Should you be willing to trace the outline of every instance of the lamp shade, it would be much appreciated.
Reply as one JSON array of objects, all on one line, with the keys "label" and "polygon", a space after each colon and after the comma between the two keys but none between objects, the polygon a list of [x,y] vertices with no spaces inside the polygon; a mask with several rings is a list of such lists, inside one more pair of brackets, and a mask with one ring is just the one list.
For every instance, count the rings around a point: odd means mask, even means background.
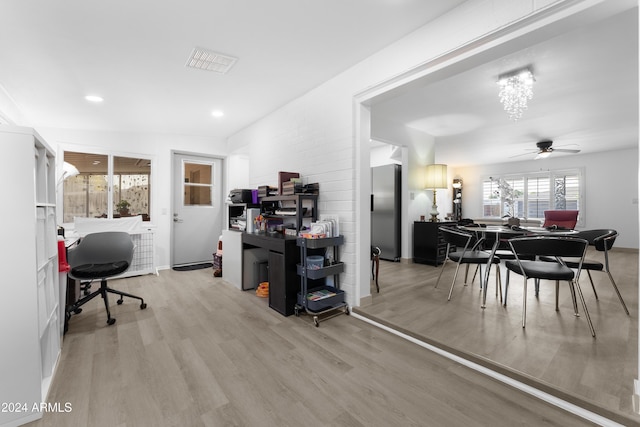
[{"label": "lamp shade", "polygon": [[447,169],[447,165],[443,164],[432,164],[426,166],[425,175],[425,189],[437,189],[448,188]]}]

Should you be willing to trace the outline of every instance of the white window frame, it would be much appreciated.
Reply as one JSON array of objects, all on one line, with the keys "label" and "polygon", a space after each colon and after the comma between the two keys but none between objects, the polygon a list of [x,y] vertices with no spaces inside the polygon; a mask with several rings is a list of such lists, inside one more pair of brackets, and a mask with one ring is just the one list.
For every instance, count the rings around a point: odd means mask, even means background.
[{"label": "white window frame", "polygon": [[[152,220],[148,224],[154,224],[153,206],[156,202],[157,192],[155,183],[156,181],[157,172],[154,172],[157,167],[157,161],[155,155],[146,154],[104,149],[100,147],[69,144],[59,144],[56,161],[58,170],[62,170],[64,159],[64,155],[66,151],[103,155],[107,156],[108,160],[108,187],[107,218],[112,219],[114,214],[113,207],[113,182],[114,168],[113,161],[114,157],[124,157],[145,159],[150,161],[151,165],[151,172],[149,178],[149,184],[151,188],[149,210],[149,214]],[[64,198],[62,181],[57,183],[58,187],[57,196],[57,205],[61,207],[57,210],[58,219],[58,223],[65,227],[72,227],[74,223],[62,223],[64,209],[63,206]]]},{"label": "white window frame", "polygon": [[[553,210],[555,197],[555,182],[556,178],[569,175],[577,175],[579,180],[578,197],[578,210],[580,211],[577,226],[580,227],[584,226],[586,217],[585,188],[585,177],[584,168],[569,168],[565,169],[540,171],[525,173],[511,174],[494,174],[483,176],[481,183],[481,190],[484,194],[484,188],[485,183],[493,178],[502,178],[507,180],[520,179],[524,179],[524,212],[528,212],[529,201],[528,178],[544,177],[548,178],[550,186],[549,205]],[[484,196],[483,194],[481,210],[483,218],[492,218],[490,219],[502,218],[506,213],[504,209],[504,200],[501,200],[500,207],[500,217],[490,216],[484,216],[485,209]],[[544,221],[544,218],[529,218],[525,217],[522,219],[532,219]]]}]

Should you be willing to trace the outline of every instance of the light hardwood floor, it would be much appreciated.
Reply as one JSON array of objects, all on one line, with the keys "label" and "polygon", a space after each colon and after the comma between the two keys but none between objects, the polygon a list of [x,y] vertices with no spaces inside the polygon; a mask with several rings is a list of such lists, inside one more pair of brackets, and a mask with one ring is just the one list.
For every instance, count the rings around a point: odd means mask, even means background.
[{"label": "light hardwood floor", "polygon": [[[212,277],[211,270],[180,272],[166,270],[155,276],[145,276],[113,281],[111,286],[143,296],[149,307],[141,311],[137,302],[128,299],[120,306],[111,301],[116,322],[113,326],[106,325],[104,309],[99,298],[86,305],[82,313],[72,318],[65,339],[60,363],[50,391],[49,402],[72,405],[69,413],[48,413],[30,426],[132,427],[137,426],[441,426],[509,426],[518,425],[575,426],[590,425],[581,419],[351,316],[342,315],[326,321],[316,328],[308,317],[284,317],[268,308],[266,301],[249,292],[238,291],[221,279]],[[421,304],[414,304],[416,314],[424,308]],[[383,284],[383,294],[389,292],[389,285]]]},{"label": "light hardwood floor", "polygon": [[[528,285],[526,330],[521,325],[523,286],[522,276],[512,275],[507,307],[503,307],[495,295],[495,272],[491,274],[486,310],[480,309],[481,295],[478,282],[464,286],[464,271],[462,267],[454,288],[451,301],[447,299],[455,267],[453,263],[448,264],[438,287],[434,288],[440,268],[418,264],[406,264],[381,261],[379,280],[380,294],[372,286],[373,304],[356,310],[364,315],[469,359],[602,414],[623,414],[640,423],[640,417],[634,415],[632,405],[633,379],[637,378],[638,354],[638,253],[631,251],[613,251],[611,255],[611,270],[631,314],[626,316],[605,272],[592,273],[599,299],[595,299],[586,271],[580,282],[598,337],[592,338],[585,317],[574,317],[568,286],[560,286],[560,312],[555,312],[555,283],[542,281],[539,298],[535,298],[533,280]],[[596,259],[602,254],[590,251],[588,257]]]}]

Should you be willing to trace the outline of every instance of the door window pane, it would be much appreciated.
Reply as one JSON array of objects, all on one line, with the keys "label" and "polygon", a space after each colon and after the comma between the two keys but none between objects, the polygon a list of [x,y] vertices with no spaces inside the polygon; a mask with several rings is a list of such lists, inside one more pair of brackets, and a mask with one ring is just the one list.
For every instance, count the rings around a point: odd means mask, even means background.
[{"label": "door window pane", "polygon": [[211,164],[204,164],[190,163],[184,162],[184,206],[212,206],[212,194],[213,182],[212,184],[213,168]]}]

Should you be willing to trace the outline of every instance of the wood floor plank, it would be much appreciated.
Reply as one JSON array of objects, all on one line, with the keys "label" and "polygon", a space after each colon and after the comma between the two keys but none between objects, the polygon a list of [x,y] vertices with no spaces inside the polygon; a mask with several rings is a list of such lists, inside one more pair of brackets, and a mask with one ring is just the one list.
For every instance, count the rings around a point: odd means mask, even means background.
[{"label": "wood floor plank", "polygon": [[[381,262],[379,279],[380,293],[376,293],[372,283],[372,305],[357,308],[365,314],[462,352],[490,360],[541,381],[545,384],[573,394],[592,403],[632,417],[631,396],[633,392],[633,379],[637,378],[638,350],[638,252],[613,250],[610,254],[611,269],[631,314],[625,314],[606,273],[596,272],[591,274],[600,299],[596,299],[586,272],[581,279],[581,285],[597,335],[596,340],[591,337],[583,310],[579,307],[580,317],[575,317],[568,287],[561,286],[559,311],[555,311],[555,286],[553,282],[542,281],[539,296],[535,296],[533,282],[529,283],[527,295],[523,295],[523,279],[518,276],[511,278],[507,306],[503,307],[494,294],[494,279],[496,272],[492,270],[486,310],[480,308],[480,292],[478,282],[463,284],[463,272],[460,273],[450,301],[447,297],[454,269],[450,264],[444,272],[438,288],[434,288],[440,269],[428,265]],[[523,297],[527,299],[527,327],[523,330],[521,321]],[[597,259],[602,255],[591,249],[586,257]]]},{"label": "wood floor plank", "polygon": [[[409,426],[439,426],[470,425],[499,427],[515,425],[582,426],[590,423],[351,316],[341,316],[325,321],[317,329],[306,315],[284,317],[268,307],[266,300],[236,289],[220,278],[214,278],[209,270],[178,272],[167,270],[159,274],[119,280],[116,287],[143,295],[149,307],[145,310],[139,310],[139,303],[131,301],[119,306],[112,302],[116,324],[107,326],[101,299],[88,303],[82,313],[72,318],[69,331],[65,336],[62,356],[49,398],[50,402],[70,402],[74,409],[68,413],[46,413],[31,426],[131,427],[136,426],[332,426],[361,427],[398,425]],[[477,289],[461,291],[458,300],[478,302]],[[588,384],[593,379],[583,376],[574,380]],[[427,323],[443,327],[441,323],[432,320]],[[496,347],[487,347],[487,352],[498,351]],[[389,312],[401,313],[401,309],[391,308]]]}]

